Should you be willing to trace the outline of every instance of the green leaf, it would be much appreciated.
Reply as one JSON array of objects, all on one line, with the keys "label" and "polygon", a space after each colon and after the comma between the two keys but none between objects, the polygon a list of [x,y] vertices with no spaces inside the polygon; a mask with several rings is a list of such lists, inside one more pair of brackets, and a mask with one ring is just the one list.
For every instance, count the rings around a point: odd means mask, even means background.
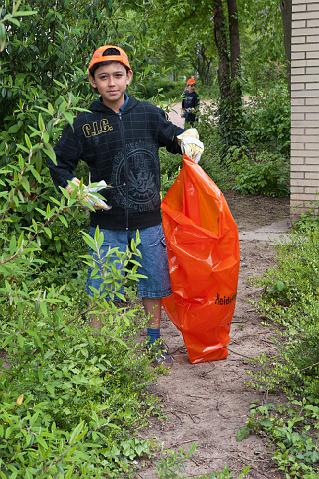
[{"label": "green leaf", "polygon": [[46,442],[42,437],[38,435],[37,438],[37,443],[45,450],[49,449],[48,448],[48,446]]},{"label": "green leaf", "polygon": [[30,10],[28,11],[18,11],[14,12],[14,15],[17,16],[28,16],[35,15],[39,12],[34,10]]},{"label": "green leaf", "polygon": [[68,228],[68,223],[66,219],[63,215],[59,215],[58,217],[59,219],[66,228]]},{"label": "green leaf", "polygon": [[23,349],[25,344],[25,340],[23,336],[20,334],[18,334],[17,337],[17,341],[20,348]]},{"label": "green leaf", "polygon": [[276,289],[278,292],[282,292],[285,288],[285,283],[283,281],[279,280],[278,280],[275,285]]},{"label": "green leaf", "polygon": [[18,132],[20,129],[22,125],[22,122],[19,121],[19,122],[13,125],[7,130],[9,134],[10,133],[14,133],[13,134]]},{"label": "green leaf", "polygon": [[17,145],[18,149],[20,149],[27,153],[29,153],[29,151],[24,145],[18,144]]},{"label": "green leaf", "polygon": [[65,85],[59,81],[55,79],[53,80],[55,84],[59,86],[60,88],[64,88]]},{"label": "green leaf", "polygon": [[32,144],[30,138],[26,132],[24,136],[25,138],[25,142],[29,149],[29,151],[32,147]]},{"label": "green leaf", "polygon": [[66,120],[70,126],[73,126],[74,118],[73,114],[69,112],[65,112],[64,115]]},{"label": "green leaf", "polygon": [[68,443],[71,445],[79,439],[83,430],[84,426],[84,422],[82,421],[80,421],[80,422],[75,428],[70,435]]},{"label": "green leaf", "polygon": [[42,138],[44,143],[49,143],[50,137],[48,132],[47,131],[43,131],[42,134]]},{"label": "green leaf", "polygon": [[45,302],[41,301],[39,304],[39,308],[43,316],[46,317],[48,316],[48,312],[47,305]]},{"label": "green leaf", "polygon": [[45,143],[45,146],[44,151],[47,155],[53,162],[55,164],[57,164],[56,155],[54,150],[51,144],[47,143]]},{"label": "green leaf", "polygon": [[45,126],[42,115],[43,114],[39,113],[38,118],[38,125],[41,132],[43,132],[45,130]]},{"label": "green leaf", "polygon": [[35,169],[33,165],[30,165],[29,168],[32,174],[37,181],[37,182],[41,184],[42,182],[41,176],[40,175],[36,169]]},{"label": "green leaf", "polygon": [[45,211],[41,209],[36,207],[35,210],[39,212],[43,217],[46,217],[46,212]]},{"label": "green leaf", "polygon": [[51,228],[45,227],[44,226],[44,231],[49,238],[52,239],[52,233],[50,229]]},{"label": "green leaf", "polygon": [[236,435],[236,439],[239,443],[240,442],[245,439],[246,439],[250,436],[251,432],[250,428],[246,425],[245,425],[237,431]]},{"label": "green leaf", "polygon": [[25,469],[25,479],[33,479],[34,476],[33,475],[30,470],[27,469],[29,468]]},{"label": "green leaf", "polygon": [[54,108],[53,106],[49,101],[48,106],[48,112],[49,112],[52,117],[54,113]]},{"label": "green leaf", "polygon": [[98,249],[95,241],[88,233],[82,232],[82,235],[85,242],[92,250],[98,253]]},{"label": "green leaf", "polygon": [[20,27],[20,21],[13,17],[10,17],[7,19],[8,21],[9,22],[19,27]]},{"label": "green leaf", "polygon": [[55,246],[56,250],[59,254],[60,251],[61,253],[62,245],[60,240],[55,240]]},{"label": "green leaf", "polygon": [[30,193],[31,189],[30,191],[30,185],[28,180],[24,175],[21,180],[21,184],[27,193]]},{"label": "green leaf", "polygon": [[1,21],[0,24],[0,52],[2,52],[5,48],[7,44],[7,39],[6,30],[4,25]]},{"label": "green leaf", "polygon": [[19,154],[18,157],[18,161],[19,169],[22,170],[23,170],[23,169],[25,165],[25,160],[21,154]]}]

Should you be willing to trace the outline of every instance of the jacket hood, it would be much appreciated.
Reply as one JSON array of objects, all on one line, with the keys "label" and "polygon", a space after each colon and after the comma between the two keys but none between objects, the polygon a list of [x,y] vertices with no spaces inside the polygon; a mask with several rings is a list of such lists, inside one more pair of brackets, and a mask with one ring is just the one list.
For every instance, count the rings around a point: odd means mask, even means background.
[{"label": "jacket hood", "polygon": [[[99,99],[94,101],[90,106],[90,110],[96,112],[108,112],[106,113],[111,114],[118,115],[115,111],[108,107],[103,104],[101,97]],[[134,108],[138,102],[134,97],[129,96],[128,103],[126,106],[124,113],[123,111],[124,114]]]}]

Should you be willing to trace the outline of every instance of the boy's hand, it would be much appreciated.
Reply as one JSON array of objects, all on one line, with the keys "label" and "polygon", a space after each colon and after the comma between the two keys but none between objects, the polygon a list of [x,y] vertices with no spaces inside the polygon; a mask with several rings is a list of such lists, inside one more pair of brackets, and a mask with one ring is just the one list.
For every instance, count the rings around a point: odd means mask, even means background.
[{"label": "boy's hand", "polygon": [[[109,210],[112,208],[106,204],[106,202],[96,196],[95,193],[107,187],[106,183],[103,180],[94,187],[83,185],[83,191],[84,195],[81,195],[81,192],[78,193],[79,199],[87,203],[96,210]],[[66,187],[67,192],[71,194],[74,190],[79,188],[81,182],[78,178],[74,177],[69,183]]]},{"label": "boy's hand", "polygon": [[204,145],[199,139],[199,135],[197,129],[193,128],[186,130],[181,134],[176,137],[180,143],[181,148],[183,153],[185,153],[189,157],[195,162],[198,163],[204,150]]}]

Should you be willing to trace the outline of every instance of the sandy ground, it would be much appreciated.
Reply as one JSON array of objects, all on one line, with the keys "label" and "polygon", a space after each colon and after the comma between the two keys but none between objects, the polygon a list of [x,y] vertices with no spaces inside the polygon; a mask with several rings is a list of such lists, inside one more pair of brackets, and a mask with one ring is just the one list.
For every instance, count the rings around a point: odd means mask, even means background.
[{"label": "sandy ground", "polygon": [[[157,441],[163,450],[167,448],[177,450],[181,448],[188,450],[191,444],[196,443],[197,449],[192,460],[188,462],[183,472],[186,478],[223,469],[226,464],[233,472],[236,479],[244,465],[251,465],[250,479],[274,479],[282,477],[277,473],[271,458],[271,452],[260,437],[252,436],[241,442],[236,442],[236,433],[244,425],[251,403],[262,401],[266,399],[247,385],[247,371],[254,368],[250,360],[261,352],[271,350],[271,331],[261,324],[261,320],[250,301],[257,298],[259,290],[250,284],[250,280],[264,272],[273,262],[275,250],[273,241],[266,240],[258,235],[260,228],[267,226],[267,232],[271,233],[273,228],[277,236],[277,223],[289,225],[289,208],[288,199],[278,199],[259,197],[244,197],[232,192],[225,195],[240,232],[241,264],[237,304],[232,324],[228,358],[223,361],[211,362],[194,365],[189,363],[181,335],[166,317],[163,322],[162,333],[174,358],[174,365],[168,376],[161,376],[152,390],[161,398],[163,409],[167,419],[163,421],[154,420],[144,435]],[[158,477],[152,462],[143,465],[136,477],[146,479],[154,479]],[[249,240],[244,239],[246,232],[250,233]],[[256,239],[252,239],[256,231]]]},{"label": "sandy ground", "polygon": [[184,127],[184,121],[185,121],[181,116],[181,104],[180,102],[172,105],[170,110],[168,113],[169,119],[176,125],[182,128]]},{"label": "sandy ground", "polygon": [[[259,289],[251,285],[251,279],[262,274],[267,268],[273,264],[275,251],[274,244],[283,237],[289,226],[289,203],[288,198],[245,197],[233,192],[224,193],[240,232],[241,264],[237,304],[232,324],[228,358],[224,361],[210,362],[193,365],[189,363],[181,335],[166,317],[163,322],[162,333],[174,358],[174,366],[167,376],[160,376],[152,391],[161,398],[164,413],[166,417],[165,421],[154,420],[147,430],[143,432],[144,437],[154,438],[163,450],[168,448],[175,450],[183,448],[187,451],[191,444],[196,443],[197,448],[191,460],[187,462],[183,471],[186,478],[221,470],[227,465],[236,479],[244,465],[249,465],[252,469],[248,477],[252,479],[278,479],[282,476],[277,472],[271,457],[271,451],[262,439],[253,435],[241,442],[236,442],[236,433],[244,425],[251,403],[260,402],[267,399],[247,385],[248,371],[254,367],[250,360],[263,351],[270,351],[272,347],[270,339],[272,332],[263,323],[250,301],[258,297]],[[144,479],[157,479],[155,468],[156,457],[154,461],[142,464],[136,477]]]}]

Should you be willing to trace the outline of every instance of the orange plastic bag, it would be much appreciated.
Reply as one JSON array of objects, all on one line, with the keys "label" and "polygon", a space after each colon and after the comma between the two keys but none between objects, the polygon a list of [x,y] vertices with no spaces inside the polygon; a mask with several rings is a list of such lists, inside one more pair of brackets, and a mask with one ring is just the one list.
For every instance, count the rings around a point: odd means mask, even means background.
[{"label": "orange plastic bag", "polygon": [[225,359],[228,353],[227,347],[231,322],[235,307],[239,268],[239,241],[237,227],[223,195],[213,181],[200,166],[184,155],[182,168],[176,180],[162,201],[162,213],[163,227],[167,245],[171,283],[173,294],[163,300],[164,307],[169,317],[182,333],[191,363]]}]

